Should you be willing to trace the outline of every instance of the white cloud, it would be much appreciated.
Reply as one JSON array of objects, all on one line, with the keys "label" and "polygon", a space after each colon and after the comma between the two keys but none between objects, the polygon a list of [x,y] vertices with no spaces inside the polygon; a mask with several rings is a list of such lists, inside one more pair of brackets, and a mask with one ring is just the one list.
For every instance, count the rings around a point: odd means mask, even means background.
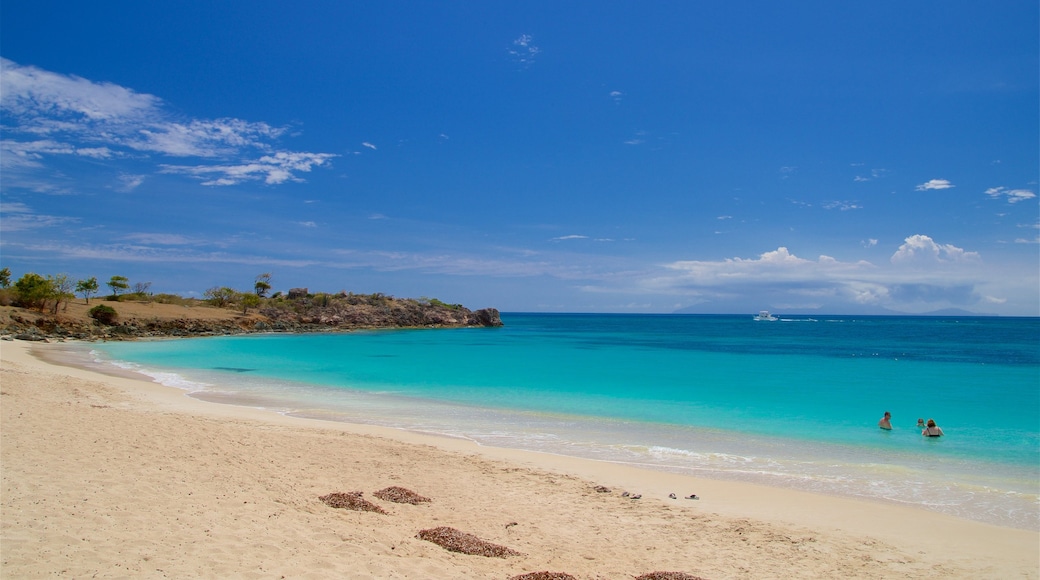
[{"label": "white cloud", "polygon": [[[747,308],[749,304],[805,310],[824,309],[839,312],[853,304],[858,309],[886,308],[908,312],[921,312],[949,307],[982,308],[981,296],[986,293],[994,296],[994,290],[984,290],[994,282],[977,254],[948,244],[937,244],[929,236],[915,235],[908,238],[896,251],[891,264],[879,266],[864,260],[846,262],[824,254],[814,259],[801,258],[783,246],[753,258],[733,258],[722,260],[684,260],[663,264],[660,272],[633,278],[631,292],[679,296],[695,303],[713,303],[718,308]],[[869,239],[864,245],[871,247],[878,243]]]},{"label": "white cloud", "polygon": [[823,254],[816,261],[800,258],[793,254],[785,247],[780,247],[776,250],[763,253],[757,258],[732,258],[721,261],[677,261],[664,265],[667,269],[679,272],[685,280],[711,286],[729,284],[737,280],[752,281],[775,282],[781,280],[805,280],[831,276],[836,273],[873,268],[868,262],[844,263]]},{"label": "white cloud", "polygon": [[572,240],[583,239],[587,239],[590,237],[583,235],[564,235],[566,236],[554,237],[549,241],[559,241]]},{"label": "white cloud", "polygon": [[950,244],[938,244],[930,236],[917,234],[906,238],[904,242],[896,251],[890,259],[893,264],[912,264],[916,265],[931,264],[943,264],[961,262],[978,262],[981,258],[977,252],[970,252]]},{"label": "white cloud", "polygon": [[877,239],[871,238],[867,240],[866,240],[861,243],[862,246],[867,248],[876,246],[879,242]]},{"label": "white cloud", "polygon": [[955,187],[951,182],[945,179],[932,179],[916,187],[916,191],[937,190],[942,190]]},{"label": "white cloud", "polygon": [[120,174],[118,178],[119,184],[115,189],[122,192],[128,192],[132,191],[141,185],[145,180],[146,176],[140,175],[124,174]]},{"label": "white cloud", "polygon": [[[859,182],[866,182],[874,180],[884,176],[887,171],[886,169],[872,169],[869,176],[857,175],[854,179],[854,181]],[[853,164],[854,166],[859,165],[864,165],[862,164]]]},{"label": "white cloud", "polygon": [[172,245],[170,246],[183,245],[190,245],[198,243],[198,242],[187,237],[179,234],[151,233],[131,233],[121,237],[121,239],[143,244]]},{"label": "white cloud", "polygon": [[822,206],[823,208],[828,210],[835,209],[842,211],[847,211],[859,209],[863,209],[863,207],[854,202],[844,201],[831,201],[829,202],[825,202]]},{"label": "white cloud", "polygon": [[[194,174],[225,174],[204,183],[212,186],[241,182],[243,174],[264,174],[266,183],[275,184],[299,180],[295,174],[325,163],[336,155],[279,151],[274,144],[287,130],[266,123],[227,118],[209,120],[184,118],[170,112],[160,98],[110,83],[96,82],[76,76],[55,73],[0,58],[0,82],[3,86],[0,102],[5,138],[2,145],[4,169],[43,169],[47,156],[74,155],[100,159],[113,159],[153,153],[171,157],[196,157],[206,159],[220,159],[223,163],[195,166]],[[310,162],[293,163],[285,157],[310,157]],[[258,152],[264,154],[259,163],[242,160],[257,156]],[[171,172],[190,173],[194,171],[182,170]]]},{"label": "white cloud", "polygon": [[78,222],[77,218],[37,214],[26,204],[18,202],[5,202],[0,204],[0,230],[8,233],[16,231],[23,231],[64,224]]},{"label": "white cloud", "polygon": [[535,58],[541,51],[539,47],[533,44],[533,37],[528,34],[523,34],[513,41],[512,46],[507,52],[513,57],[514,61],[526,68],[533,64]]},{"label": "white cloud", "polygon": [[362,146],[369,148],[373,150],[377,150],[377,146],[369,142],[364,142],[363,141]]},{"label": "white cloud", "polygon": [[994,198],[998,198],[1002,196],[1006,196],[1009,203],[1016,203],[1035,198],[1036,194],[1030,190],[1024,189],[1008,189],[1004,187],[994,187],[986,190],[985,193]]},{"label": "white cloud", "polygon": [[29,66],[22,66],[7,59],[0,58],[0,80],[5,88],[0,98],[0,108],[14,115],[34,115],[41,111],[49,111],[60,119],[81,117],[92,121],[125,121],[146,119],[153,115],[160,105],[160,99],[151,95],[138,93],[111,83],[97,83],[72,75],[61,75]]},{"label": "white cloud", "polygon": [[189,166],[161,165],[162,173],[185,174],[206,180],[201,183],[208,186],[236,185],[243,182],[263,179],[268,185],[277,185],[289,180],[300,181],[295,172],[308,172],[314,167],[322,166],[337,155],[330,154],[300,153],[283,151],[238,165],[211,165]]}]

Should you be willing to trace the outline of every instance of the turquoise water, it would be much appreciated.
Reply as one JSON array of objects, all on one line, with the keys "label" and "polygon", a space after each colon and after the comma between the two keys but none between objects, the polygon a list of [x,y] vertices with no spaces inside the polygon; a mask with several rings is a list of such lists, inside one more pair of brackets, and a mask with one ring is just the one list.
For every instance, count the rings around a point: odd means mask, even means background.
[{"label": "turquoise water", "polygon": [[[265,335],[91,345],[99,359],[146,372],[165,383],[192,390],[201,398],[267,407],[295,415],[386,425],[471,439],[483,444],[529,449],[636,464],[647,467],[909,504],[1000,525],[1040,530],[1040,318],[805,317],[758,323],[749,316],[664,316],[504,314],[504,328],[357,332],[345,334]],[[923,438],[915,425],[918,418],[934,418],[948,435],[940,439]],[[884,433],[875,425],[885,410],[892,412],[894,430]]]}]

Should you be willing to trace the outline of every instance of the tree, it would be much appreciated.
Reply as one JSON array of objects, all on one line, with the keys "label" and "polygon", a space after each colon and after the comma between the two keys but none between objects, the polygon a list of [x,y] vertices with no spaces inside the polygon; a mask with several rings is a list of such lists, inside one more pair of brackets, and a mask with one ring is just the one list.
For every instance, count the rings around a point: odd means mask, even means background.
[{"label": "tree", "polygon": [[77,282],[75,292],[81,294],[85,299],[85,304],[89,304],[90,297],[97,294],[99,289],[98,283],[96,277],[92,277],[85,280],[80,280]]},{"label": "tree", "polygon": [[129,282],[127,277],[123,276],[112,276],[109,282],[106,283],[112,290],[114,296],[118,298],[120,291],[129,289]]},{"label": "tree", "polygon": [[45,309],[47,301],[54,295],[54,291],[52,281],[40,275],[31,272],[23,275],[14,285],[20,305],[27,308],[38,308],[41,312]]},{"label": "tree", "polygon": [[146,296],[151,285],[151,282],[138,282],[133,284],[133,293],[139,295],[143,298]]},{"label": "tree", "polygon": [[6,288],[10,287],[11,283],[11,272],[9,268],[5,267],[0,270],[0,288]]},{"label": "tree", "polygon": [[269,292],[272,287],[270,283],[272,277],[271,273],[264,273],[257,276],[254,287],[255,295],[261,298],[266,297],[267,292]]},{"label": "tree", "polygon": [[243,314],[248,313],[248,308],[255,308],[259,306],[261,302],[261,297],[254,293],[243,292],[239,296],[239,303],[242,307]]},{"label": "tree", "polygon": [[52,314],[57,314],[59,306],[64,303],[66,309],[69,300],[74,297],[73,290],[74,286],[70,277],[66,274],[59,274],[54,276],[48,276],[47,278],[51,283],[53,294],[51,298],[55,301],[52,310]]},{"label": "tree", "polygon": [[233,289],[228,287],[212,287],[203,293],[204,298],[209,301],[215,306],[222,307],[229,305],[238,297],[239,293]]}]

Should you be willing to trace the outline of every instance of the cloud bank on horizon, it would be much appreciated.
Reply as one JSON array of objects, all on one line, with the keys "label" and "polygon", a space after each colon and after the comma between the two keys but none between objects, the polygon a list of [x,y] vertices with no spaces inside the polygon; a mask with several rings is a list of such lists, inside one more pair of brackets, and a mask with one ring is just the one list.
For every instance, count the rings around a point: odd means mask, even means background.
[{"label": "cloud bank on horizon", "polygon": [[[349,7],[323,27],[305,30],[279,26],[277,14],[257,14],[282,49],[307,54],[294,65],[255,57],[230,69],[212,63],[212,54],[243,54],[235,43],[256,43],[255,35],[232,31],[224,46],[180,47],[166,74],[193,71],[176,85],[136,58],[113,59],[105,49],[83,42],[73,14],[33,16],[41,8],[5,7],[0,42],[0,262],[14,271],[148,279],[156,291],[198,295],[211,286],[249,287],[255,274],[274,271],[276,285],[421,296],[513,311],[671,312],[916,313],[952,308],[1008,315],[1040,316],[1040,222],[1037,199],[1037,78],[1019,74],[1036,64],[1036,30],[1023,30],[1002,47],[973,45],[943,56],[953,63],[951,77],[932,78],[929,44],[884,47],[884,34],[852,36],[849,48],[817,30],[803,29],[810,39],[769,38],[766,16],[723,46],[690,40],[679,25],[708,16],[692,6],[654,35],[634,25],[622,38],[639,45],[639,67],[584,50],[596,27],[565,36],[563,27],[529,25],[517,32],[509,15],[484,6],[486,25],[445,22],[469,39],[446,47],[442,37],[379,36],[380,9],[351,24]],[[838,66],[841,59],[876,48],[872,94]],[[310,51],[302,35],[340,39],[335,22],[358,35],[339,55]],[[1012,26],[1023,16],[980,7],[950,16],[950,35],[969,35],[976,10],[1002,12],[990,19]],[[75,54],[35,39],[32,22],[64,30]],[[763,33],[789,61],[739,45]],[[193,38],[189,8],[170,24],[174,40]],[[134,8],[144,27],[155,7]],[[718,8],[711,16],[723,23],[737,15]],[[887,49],[914,56],[905,61],[885,58]],[[415,14],[415,24],[448,14]],[[122,42],[138,37],[108,28]],[[624,14],[604,14],[624,28]],[[851,17],[838,27],[859,29]],[[988,77],[973,68],[987,62]]]}]

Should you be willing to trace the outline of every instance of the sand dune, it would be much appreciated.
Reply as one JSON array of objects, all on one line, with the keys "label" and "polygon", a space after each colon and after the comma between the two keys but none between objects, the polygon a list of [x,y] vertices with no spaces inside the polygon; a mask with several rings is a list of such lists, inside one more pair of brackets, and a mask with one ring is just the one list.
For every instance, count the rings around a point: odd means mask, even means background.
[{"label": "sand dune", "polygon": [[[202,402],[153,383],[45,363],[32,356],[25,342],[0,343],[0,459],[2,463],[2,500],[0,516],[0,576],[268,578],[508,578],[541,571],[565,573],[577,578],[632,578],[655,571],[672,571],[705,578],[877,578],[882,577],[1037,578],[1040,567],[1040,534],[996,527],[909,508],[665,474],[556,456],[477,447],[465,442],[377,428],[289,418],[258,410]],[[420,531],[447,527],[508,550],[498,558],[454,552],[419,537]],[[353,491],[385,513],[329,507],[320,497]],[[431,501],[398,502],[408,492]],[[700,500],[682,499],[695,492]]]}]

